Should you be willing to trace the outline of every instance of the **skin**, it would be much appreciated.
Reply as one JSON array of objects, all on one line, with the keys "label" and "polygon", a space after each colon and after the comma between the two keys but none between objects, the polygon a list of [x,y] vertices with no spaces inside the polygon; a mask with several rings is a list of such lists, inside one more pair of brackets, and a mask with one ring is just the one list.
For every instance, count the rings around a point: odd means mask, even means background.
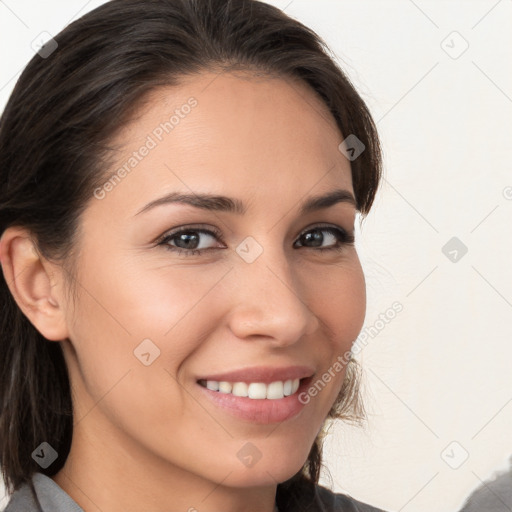
[{"label": "skin", "polygon": [[[362,328],[366,307],[365,280],[354,245],[344,244],[341,251],[320,251],[299,236],[321,222],[340,227],[353,235],[356,208],[345,202],[301,216],[298,210],[301,200],[341,188],[353,193],[350,163],[337,148],[344,138],[323,102],[306,85],[296,81],[237,75],[202,73],[173,88],[161,88],[147,97],[131,123],[118,133],[110,177],[170,114],[193,95],[199,103],[134,169],[101,200],[92,197],[81,218],[75,279],[76,301],[71,299],[62,267],[42,257],[24,229],[12,227],[4,232],[0,244],[2,267],[16,301],[36,328],[49,340],[61,343],[69,370],[75,412],[73,442],[64,467],[52,478],[87,512],[155,511],[272,512],[277,485],[299,471],[340,389],[344,375],[343,370],[293,419],[267,426],[235,418],[206,399],[195,381],[199,376],[257,365],[280,366],[311,364],[318,379],[350,347]],[[170,191],[220,194],[241,200],[248,210],[245,214],[207,211],[181,204],[166,204],[135,215],[146,204]],[[201,233],[201,246],[217,249],[184,257],[154,242],[173,229],[190,223],[220,230],[222,241]],[[248,263],[234,250],[246,236],[252,236],[264,250],[254,262]],[[135,348],[147,337],[160,349],[160,356],[146,367],[134,355]],[[241,463],[236,453],[249,441],[261,452],[261,459],[251,468]],[[322,231],[324,247],[339,245],[328,232]],[[176,236],[168,245],[178,245]]]}]

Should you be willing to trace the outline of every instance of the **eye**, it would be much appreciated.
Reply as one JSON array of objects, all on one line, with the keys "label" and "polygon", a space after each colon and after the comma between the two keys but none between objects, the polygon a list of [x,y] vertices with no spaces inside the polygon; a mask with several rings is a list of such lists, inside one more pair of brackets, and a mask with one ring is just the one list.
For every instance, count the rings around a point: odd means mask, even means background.
[{"label": "eye", "polygon": [[[320,251],[329,250],[343,250],[346,245],[352,245],[355,243],[355,239],[354,235],[347,233],[347,231],[340,227],[336,227],[331,225],[325,226],[317,226],[301,233],[298,240],[301,244],[300,247],[312,248]],[[327,236],[326,236],[322,233],[327,233]]]},{"label": "eye", "polygon": [[220,233],[215,230],[196,228],[198,227],[190,227],[185,229],[181,228],[165,235],[156,245],[163,245],[169,250],[173,251],[179,254],[192,255],[198,254],[217,248],[211,245],[211,241],[217,239],[221,239]]}]

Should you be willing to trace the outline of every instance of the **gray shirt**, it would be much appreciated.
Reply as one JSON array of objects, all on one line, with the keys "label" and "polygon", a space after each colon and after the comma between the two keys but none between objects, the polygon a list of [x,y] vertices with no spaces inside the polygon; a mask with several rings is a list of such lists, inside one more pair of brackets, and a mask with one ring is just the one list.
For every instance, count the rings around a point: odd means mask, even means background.
[{"label": "gray shirt", "polygon": [[[84,512],[82,508],[56,483],[49,477],[41,473],[36,472],[33,476],[32,481],[42,507],[42,512]],[[334,493],[323,486],[317,485],[315,489],[315,495],[311,502],[308,498],[308,503],[302,510],[309,512],[329,512],[333,511],[346,512],[385,512],[381,510],[362,503],[343,494]],[[4,512],[39,512],[28,484],[24,484],[13,493]]]},{"label": "gray shirt", "polygon": [[[32,476],[32,481],[42,508],[43,512],[84,512],[82,508],[56,483],[49,477],[41,473],[37,472]],[[4,511],[5,512],[39,512],[38,508],[28,484],[23,484],[20,488],[13,493]]]}]

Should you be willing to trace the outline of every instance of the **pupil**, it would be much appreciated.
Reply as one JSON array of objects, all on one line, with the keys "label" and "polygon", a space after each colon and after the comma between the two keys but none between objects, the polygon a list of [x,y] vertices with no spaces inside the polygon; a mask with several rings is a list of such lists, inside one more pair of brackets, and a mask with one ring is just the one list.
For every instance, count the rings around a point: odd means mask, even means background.
[{"label": "pupil", "polygon": [[[184,242],[186,247],[182,247],[188,249],[193,249],[197,247],[198,238],[197,234],[183,233],[179,236],[178,241],[180,242]],[[193,247],[190,246],[190,242],[192,242]],[[195,244],[193,243],[196,242]]]},{"label": "pupil", "polygon": [[323,241],[323,235],[321,231],[315,230],[317,231],[312,231],[304,235],[306,241],[310,241],[313,242],[312,246],[321,246]]}]

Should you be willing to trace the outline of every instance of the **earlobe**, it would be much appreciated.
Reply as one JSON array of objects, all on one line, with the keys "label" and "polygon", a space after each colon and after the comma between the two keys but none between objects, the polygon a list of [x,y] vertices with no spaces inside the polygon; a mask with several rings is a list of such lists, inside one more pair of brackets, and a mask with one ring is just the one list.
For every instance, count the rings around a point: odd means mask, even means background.
[{"label": "earlobe", "polygon": [[63,301],[58,299],[62,296],[61,290],[62,282],[58,268],[39,254],[35,243],[28,230],[18,227],[10,227],[5,230],[0,240],[0,260],[5,279],[12,295],[24,314],[38,331],[48,340],[57,341],[68,338]]}]

